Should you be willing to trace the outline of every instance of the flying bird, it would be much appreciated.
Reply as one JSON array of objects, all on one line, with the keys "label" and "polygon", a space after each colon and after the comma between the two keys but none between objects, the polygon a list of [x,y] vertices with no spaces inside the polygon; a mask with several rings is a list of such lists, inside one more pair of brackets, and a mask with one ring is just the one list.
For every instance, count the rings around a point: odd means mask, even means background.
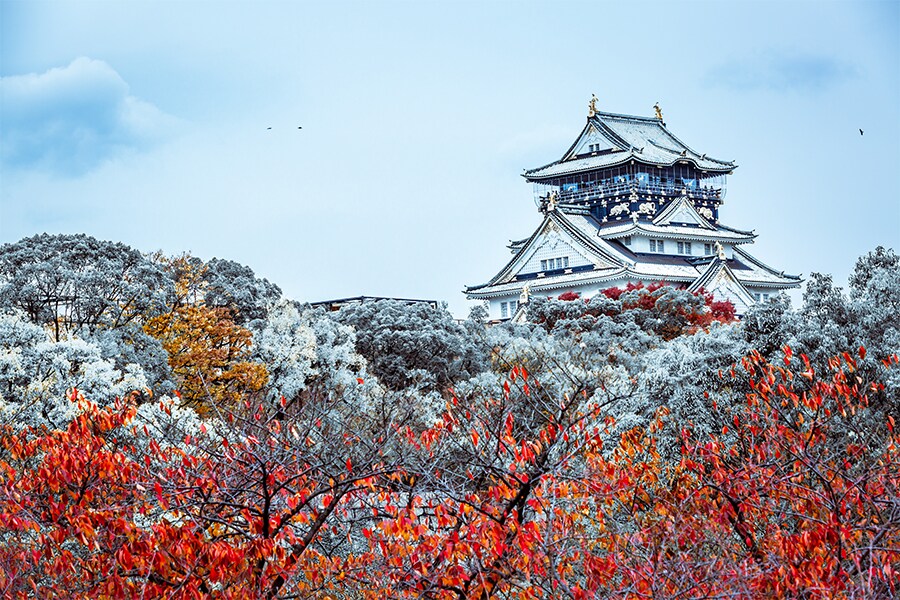
[{"label": "flying bird", "polygon": [[296,128],[301,129],[302,129],[302,126],[299,126]]},{"label": "flying bird", "polygon": [[859,131],[861,136],[865,133],[863,131],[860,127]]},{"label": "flying bird", "polygon": [[271,127],[267,127],[267,130],[271,130],[273,128]]}]

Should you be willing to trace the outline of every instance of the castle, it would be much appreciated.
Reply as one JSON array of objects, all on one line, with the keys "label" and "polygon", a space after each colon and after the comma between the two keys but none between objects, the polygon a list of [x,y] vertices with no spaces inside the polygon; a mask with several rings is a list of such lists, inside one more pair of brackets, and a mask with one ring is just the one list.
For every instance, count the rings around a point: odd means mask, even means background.
[{"label": "castle", "polygon": [[657,104],[655,117],[631,116],[598,111],[595,96],[589,104],[587,122],[578,137],[559,160],[524,172],[524,177],[534,185],[535,200],[543,217],[539,227],[527,238],[509,243],[513,258],[487,283],[465,288],[466,297],[485,301],[491,321],[513,318],[531,294],[555,297],[570,291],[587,298],[604,289],[639,282],[662,282],[696,291],[702,289],[719,299],[731,301],[740,315],[754,304],[786,289],[800,286],[800,276],[787,275],[755,259],[744,247],[755,240],[755,233],[723,225],[718,218],[726,191],[726,179],[737,166],[732,162],[722,161],[694,151],[669,131]]}]

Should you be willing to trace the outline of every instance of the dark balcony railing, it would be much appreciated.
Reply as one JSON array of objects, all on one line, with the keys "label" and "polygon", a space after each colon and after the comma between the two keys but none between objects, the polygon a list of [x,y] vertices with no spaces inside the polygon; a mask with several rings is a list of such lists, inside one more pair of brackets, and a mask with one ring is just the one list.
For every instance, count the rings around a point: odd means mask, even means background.
[{"label": "dark balcony railing", "polygon": [[724,196],[726,190],[724,186],[719,187],[690,185],[682,183],[642,182],[634,180],[630,181],[612,181],[596,183],[583,183],[554,186],[543,184],[535,184],[535,200],[539,201],[547,198],[549,194],[556,192],[558,202],[567,203],[578,203],[627,196],[633,191],[641,195],[648,195],[670,197],[675,197],[685,194],[691,199],[712,200],[721,200]]}]

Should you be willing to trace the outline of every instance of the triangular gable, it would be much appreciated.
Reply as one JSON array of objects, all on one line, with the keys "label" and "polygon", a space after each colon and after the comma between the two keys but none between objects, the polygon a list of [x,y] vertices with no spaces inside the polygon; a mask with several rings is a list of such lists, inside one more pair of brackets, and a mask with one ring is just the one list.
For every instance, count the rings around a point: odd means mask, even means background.
[{"label": "triangular gable", "polygon": [[[600,257],[601,261],[617,266],[633,265],[634,261],[629,258],[600,236],[598,224],[589,216],[582,214],[569,215],[559,210],[552,213],[558,225],[591,251],[592,255]],[[585,225],[589,222],[593,223],[590,233],[586,232],[583,227],[574,222],[572,218],[576,220],[581,219],[581,224]]]},{"label": "triangular gable", "polygon": [[[701,215],[686,196],[682,196],[671,203],[652,220],[653,224],[658,225],[687,224],[700,226],[700,227],[714,230],[715,228],[704,215]],[[710,210],[708,218],[712,218],[712,213],[710,209],[706,210]]]},{"label": "triangular gable", "polygon": [[[612,256],[606,256],[590,245],[582,240],[567,227],[563,223],[564,217],[556,211],[547,212],[542,223],[532,235],[524,244],[522,248],[501,271],[486,285],[495,285],[509,282],[520,273],[527,273],[525,269],[533,259],[540,260],[535,254],[548,243],[554,243],[561,248],[569,248],[581,259],[578,264],[591,264],[600,269],[620,266]],[[574,266],[572,259],[574,255],[570,254],[570,268]]]},{"label": "triangular gable", "polygon": [[568,160],[576,156],[588,154],[595,152],[607,152],[620,149],[619,145],[609,137],[605,135],[592,123],[589,122],[579,137],[564,157],[563,160]]},{"label": "triangular gable", "polygon": [[716,300],[722,301],[727,300],[732,302],[738,314],[743,314],[755,302],[752,295],[737,278],[725,262],[720,259],[713,259],[707,268],[687,289],[693,293],[701,289],[713,295]]},{"label": "triangular gable", "polygon": [[564,257],[569,258],[565,267],[574,267],[597,263],[597,257],[588,251],[580,244],[575,243],[566,233],[557,228],[550,227],[548,231],[529,250],[528,255],[520,267],[520,272],[531,273],[549,269],[541,268],[540,261]]}]

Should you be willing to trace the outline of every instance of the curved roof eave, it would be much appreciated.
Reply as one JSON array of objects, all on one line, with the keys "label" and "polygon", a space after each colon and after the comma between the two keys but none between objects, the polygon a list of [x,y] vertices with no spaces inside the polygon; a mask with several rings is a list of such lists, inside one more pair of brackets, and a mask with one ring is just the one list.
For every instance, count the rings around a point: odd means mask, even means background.
[{"label": "curved roof eave", "polygon": [[574,285],[580,286],[587,285],[593,285],[599,282],[609,281],[621,278],[627,275],[631,272],[623,267],[611,272],[577,280],[558,278],[543,281],[546,283],[539,283],[543,280],[533,280],[514,282],[508,282],[503,284],[493,285],[487,284],[479,286],[466,287],[463,291],[469,299],[486,299],[492,297],[508,296],[520,292],[517,290],[491,290],[490,288],[510,285],[514,283],[519,287],[528,284],[532,294],[547,290],[560,289]]},{"label": "curved roof eave", "polygon": [[678,156],[670,162],[660,162],[643,159],[632,151],[628,153],[620,160],[599,166],[587,166],[545,175],[536,175],[536,173],[556,165],[574,161],[555,161],[537,169],[527,170],[522,174],[529,182],[533,182],[605,168],[610,168],[622,165],[632,160],[653,167],[669,167],[681,162],[691,162],[698,170],[726,174],[739,167],[735,164],[731,165],[725,164],[720,167],[698,164],[693,157],[688,156],[684,157]]},{"label": "curved roof eave", "polygon": [[741,248],[735,247],[735,251],[739,253],[744,258],[758,267],[772,274],[783,278],[787,280],[792,280],[798,282],[802,282],[803,280],[801,275],[793,275],[784,273],[784,271],[779,271],[759,260]]}]

